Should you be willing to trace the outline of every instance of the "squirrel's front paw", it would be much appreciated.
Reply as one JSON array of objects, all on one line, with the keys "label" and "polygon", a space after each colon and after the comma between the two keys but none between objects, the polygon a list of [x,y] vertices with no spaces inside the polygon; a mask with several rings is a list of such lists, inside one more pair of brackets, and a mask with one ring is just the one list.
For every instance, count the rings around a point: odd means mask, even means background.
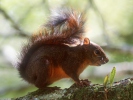
[{"label": "squirrel's front paw", "polygon": [[90,86],[91,81],[87,80],[89,79],[83,79],[85,80],[80,80],[80,83],[77,83],[77,85],[82,87],[86,86]]},{"label": "squirrel's front paw", "polygon": [[83,79],[85,80],[80,80],[80,82],[79,83],[75,83],[70,87],[83,87],[90,86],[91,81],[87,80],[89,79]]}]

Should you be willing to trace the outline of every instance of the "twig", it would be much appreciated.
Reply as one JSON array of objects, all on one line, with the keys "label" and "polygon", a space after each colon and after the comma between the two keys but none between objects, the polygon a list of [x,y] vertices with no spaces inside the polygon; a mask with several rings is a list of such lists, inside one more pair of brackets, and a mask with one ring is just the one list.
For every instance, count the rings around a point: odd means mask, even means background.
[{"label": "twig", "polygon": [[21,29],[19,25],[5,12],[7,11],[4,11],[1,7],[0,9],[0,13],[2,13],[5,18],[10,21],[14,29],[17,29],[15,30],[19,31],[20,35],[26,37],[29,35],[25,34],[26,33],[22,30]]},{"label": "twig", "polygon": [[111,52],[117,52],[125,54],[129,54],[133,55],[133,47],[131,46],[124,46],[120,47],[110,46],[102,46],[103,49],[108,51]]},{"label": "twig", "polygon": [[107,34],[105,33],[107,33],[106,30],[106,24],[104,19],[102,15],[95,4],[94,0],[89,0],[89,2],[91,6],[97,14],[101,19],[102,24],[103,34],[107,44],[111,45],[111,42]]}]

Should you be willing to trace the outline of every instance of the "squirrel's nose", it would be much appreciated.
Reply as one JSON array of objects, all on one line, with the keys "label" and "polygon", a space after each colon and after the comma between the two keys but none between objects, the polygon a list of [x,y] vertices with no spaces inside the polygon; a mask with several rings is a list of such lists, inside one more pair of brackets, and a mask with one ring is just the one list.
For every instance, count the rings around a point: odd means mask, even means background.
[{"label": "squirrel's nose", "polygon": [[100,61],[101,61],[101,64],[105,64],[110,60],[106,57],[102,57]]},{"label": "squirrel's nose", "polygon": [[109,60],[106,56],[103,60],[103,64],[107,63]]},{"label": "squirrel's nose", "polygon": [[107,63],[109,60],[106,56],[105,62]]}]

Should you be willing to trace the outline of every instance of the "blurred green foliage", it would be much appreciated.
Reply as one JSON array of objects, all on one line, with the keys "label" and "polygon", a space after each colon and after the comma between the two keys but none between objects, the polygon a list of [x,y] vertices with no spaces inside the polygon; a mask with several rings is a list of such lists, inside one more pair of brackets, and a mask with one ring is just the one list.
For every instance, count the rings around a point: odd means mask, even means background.
[{"label": "blurred green foliage", "polygon": [[[12,62],[13,61],[17,61],[17,59],[18,55],[21,50],[22,46],[27,42],[28,36],[35,32],[39,27],[41,25],[46,22],[51,10],[60,7],[64,7],[64,6],[73,8],[80,11],[86,11],[87,13],[87,18],[88,20],[86,26],[87,35],[90,39],[98,44],[112,46],[120,48],[122,50],[126,48],[129,45],[132,49],[133,41],[133,0],[84,0],[80,1],[74,0],[33,0],[35,1],[27,0],[22,0],[24,1],[16,0],[0,0],[0,23],[1,21],[0,28],[0,83],[0,97],[3,98],[8,98],[21,96],[25,94],[27,94],[28,91],[32,91],[36,89],[35,87],[30,85],[30,86],[20,78],[18,73]],[[110,60],[109,64],[106,64],[105,67],[102,67],[104,72],[106,72],[105,76],[109,71],[104,70],[106,66],[107,68],[110,63],[112,63],[117,63],[128,62],[132,62],[133,58],[133,53],[129,52],[125,53],[122,53],[118,51],[111,51],[113,52],[106,51],[107,54]],[[92,82],[99,83],[100,83],[104,80],[98,77],[100,76],[92,76],[95,75],[95,70],[92,68],[87,69],[87,73],[83,76],[87,76]],[[62,88],[69,87],[72,83],[72,82],[68,80],[65,85],[62,81],[52,84],[55,85],[62,86]],[[25,33],[27,35],[26,36],[21,34]],[[125,48],[121,48],[121,46],[125,47]],[[13,54],[16,57],[12,57]],[[90,73],[94,75],[92,75],[88,74]],[[131,64],[130,67],[131,69]],[[115,76],[118,77],[120,76]]]}]

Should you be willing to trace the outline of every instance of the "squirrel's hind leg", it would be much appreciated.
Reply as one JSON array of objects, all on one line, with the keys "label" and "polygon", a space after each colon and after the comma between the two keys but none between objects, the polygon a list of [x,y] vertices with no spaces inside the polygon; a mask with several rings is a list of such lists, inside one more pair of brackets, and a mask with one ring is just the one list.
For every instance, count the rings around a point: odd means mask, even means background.
[{"label": "squirrel's hind leg", "polygon": [[49,72],[50,68],[49,65],[50,67],[50,63],[48,59],[44,57],[40,59],[39,59],[35,62],[34,63],[33,67],[35,67],[34,72],[33,70],[32,80],[34,85],[35,83],[35,87],[36,86],[39,88],[45,88],[48,84],[49,86],[48,80],[49,78],[48,77],[50,70]]}]

